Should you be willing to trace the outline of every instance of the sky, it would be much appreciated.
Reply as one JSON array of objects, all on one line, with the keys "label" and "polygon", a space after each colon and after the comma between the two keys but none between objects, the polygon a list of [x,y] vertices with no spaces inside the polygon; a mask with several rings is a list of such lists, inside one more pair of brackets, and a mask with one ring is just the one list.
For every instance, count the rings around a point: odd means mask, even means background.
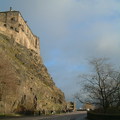
[{"label": "sky", "polygon": [[112,62],[118,66],[120,65],[120,6],[120,0],[0,0],[0,11],[5,11],[9,10],[10,5],[15,10],[20,11],[35,35],[37,35],[40,39],[40,52],[44,63],[52,77],[57,87],[61,89],[64,93],[67,100],[72,100],[75,93],[79,91],[80,87],[79,79],[79,75],[84,73],[88,73],[90,70],[88,62],[89,59],[95,57],[108,57]]}]

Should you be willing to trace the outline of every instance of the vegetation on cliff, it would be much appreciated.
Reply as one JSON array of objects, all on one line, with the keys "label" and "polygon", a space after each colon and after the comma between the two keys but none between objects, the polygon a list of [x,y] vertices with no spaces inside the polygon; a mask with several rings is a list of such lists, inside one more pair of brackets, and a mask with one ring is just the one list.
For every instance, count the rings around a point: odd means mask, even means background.
[{"label": "vegetation on cliff", "polygon": [[19,113],[36,112],[34,111],[41,113],[49,113],[53,111],[63,111],[67,108],[65,108],[66,104],[63,92],[55,86],[55,84],[52,79],[45,66],[44,65],[40,56],[32,50],[29,50],[23,46],[17,43],[13,40],[1,34],[0,35],[0,113]]}]

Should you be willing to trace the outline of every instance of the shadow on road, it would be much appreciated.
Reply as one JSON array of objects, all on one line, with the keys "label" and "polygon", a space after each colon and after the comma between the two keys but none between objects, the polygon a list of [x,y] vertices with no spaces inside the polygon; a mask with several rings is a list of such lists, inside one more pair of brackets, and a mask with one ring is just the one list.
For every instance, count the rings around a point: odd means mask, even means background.
[{"label": "shadow on road", "polygon": [[86,112],[78,111],[77,112],[73,112],[64,114],[57,115],[47,116],[29,116],[15,117],[4,117],[0,118],[0,120],[87,120],[86,117],[87,116]]}]

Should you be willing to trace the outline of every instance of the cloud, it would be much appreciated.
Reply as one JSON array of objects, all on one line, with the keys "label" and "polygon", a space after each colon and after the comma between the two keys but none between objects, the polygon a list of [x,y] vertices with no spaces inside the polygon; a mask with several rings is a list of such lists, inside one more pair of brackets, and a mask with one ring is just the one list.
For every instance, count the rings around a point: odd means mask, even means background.
[{"label": "cloud", "polygon": [[[14,9],[20,10],[23,15],[23,17],[27,20],[29,25],[33,32],[33,33],[37,34],[40,38],[41,51],[41,55],[45,64],[47,67],[57,86],[62,89],[65,93],[66,97],[70,97],[75,92],[79,89],[79,86],[76,86],[77,82],[75,81],[79,81],[77,76],[82,73],[89,71],[88,64],[86,59],[93,57],[107,56],[115,60],[112,61],[120,65],[119,61],[120,57],[119,53],[120,49],[119,44],[120,46],[120,36],[119,32],[120,28],[120,0],[20,0],[14,1],[16,0],[7,1],[9,0],[5,0],[7,6],[3,7],[5,8],[13,5]],[[2,3],[0,6],[2,7]]]},{"label": "cloud", "polygon": [[[47,34],[50,38],[48,41],[48,39],[44,41],[44,44],[48,46],[46,50],[44,48],[43,49],[43,54],[46,51],[48,52],[44,56],[44,61],[49,64],[46,64],[51,74],[56,82],[57,86],[63,89],[66,94],[67,97],[68,94],[67,89],[71,89],[71,91],[75,92],[77,88],[75,88],[74,82],[78,80],[76,76],[85,71],[87,71],[86,67],[87,65],[86,60],[90,57],[97,56],[95,57],[105,56],[107,55],[112,58],[118,54],[119,48],[119,40],[120,36],[119,33],[120,21],[119,23],[120,17],[119,18],[120,10],[120,3],[119,1],[107,0],[106,1],[102,0],[101,1],[97,0],[90,0],[92,1],[84,0],[75,1],[71,0],[66,0],[66,2],[59,1],[58,5],[57,2],[53,1],[49,4],[50,9],[52,6],[52,10],[48,12],[50,13],[46,12],[46,21],[43,20],[44,26],[46,22],[48,24],[44,27],[45,29]],[[59,55],[53,55],[51,51],[59,51]],[[55,60],[56,61],[54,65],[50,65],[47,61],[53,61]],[[52,16],[57,16],[55,17],[51,17],[51,20],[47,19],[47,14],[51,15]],[[79,69],[77,69],[77,66],[80,66]],[[82,66],[84,66],[84,71],[83,68]]]}]

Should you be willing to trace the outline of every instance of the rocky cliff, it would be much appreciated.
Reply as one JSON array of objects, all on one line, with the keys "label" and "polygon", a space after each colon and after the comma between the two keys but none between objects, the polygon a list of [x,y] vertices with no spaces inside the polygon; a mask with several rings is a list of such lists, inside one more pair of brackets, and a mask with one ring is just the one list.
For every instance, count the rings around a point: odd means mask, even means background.
[{"label": "rocky cliff", "polygon": [[65,110],[66,103],[65,100],[63,92],[55,86],[55,84],[43,63],[41,58],[38,54],[31,50],[29,50],[23,46],[17,43],[13,40],[8,38],[8,37],[1,34],[0,35],[0,113],[24,113],[31,112],[35,111],[41,113],[49,113],[53,111],[61,111]]}]

